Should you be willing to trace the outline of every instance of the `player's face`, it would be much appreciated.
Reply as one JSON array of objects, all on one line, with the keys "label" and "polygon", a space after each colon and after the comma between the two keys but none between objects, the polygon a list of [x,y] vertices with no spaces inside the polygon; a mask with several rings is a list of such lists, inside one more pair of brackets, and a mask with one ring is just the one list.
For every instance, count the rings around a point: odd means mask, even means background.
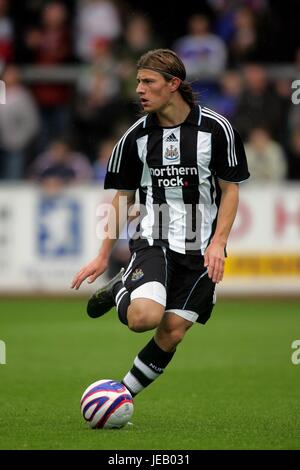
[{"label": "player's face", "polygon": [[171,81],[167,81],[160,73],[151,70],[145,69],[139,69],[137,76],[137,86],[136,91],[139,96],[141,104],[145,112],[158,112],[163,110],[169,103],[172,96],[172,88]]}]

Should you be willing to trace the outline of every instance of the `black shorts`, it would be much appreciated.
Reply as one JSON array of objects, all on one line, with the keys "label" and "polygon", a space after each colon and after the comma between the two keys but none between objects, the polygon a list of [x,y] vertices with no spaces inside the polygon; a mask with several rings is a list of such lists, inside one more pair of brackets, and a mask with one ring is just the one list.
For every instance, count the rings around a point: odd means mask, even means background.
[{"label": "black shorts", "polygon": [[210,317],[215,301],[215,285],[207,274],[207,268],[203,267],[204,260],[203,256],[181,254],[162,247],[155,246],[134,251],[124,274],[123,279],[126,289],[130,292],[132,300],[136,298],[148,298],[156,301],[165,306],[165,310],[174,312],[180,316],[190,321],[205,324]]}]

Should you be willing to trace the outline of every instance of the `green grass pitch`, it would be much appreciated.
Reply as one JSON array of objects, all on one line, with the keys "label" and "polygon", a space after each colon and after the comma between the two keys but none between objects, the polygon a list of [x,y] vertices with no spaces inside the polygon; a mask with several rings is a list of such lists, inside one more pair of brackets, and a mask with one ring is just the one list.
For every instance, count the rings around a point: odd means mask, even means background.
[{"label": "green grass pitch", "polygon": [[190,330],[164,375],[136,398],[132,425],[119,430],[91,430],[81,417],[79,406],[81,394],[91,382],[104,378],[121,379],[130,367],[136,354],[153,334],[135,334],[120,324],[114,311],[100,319],[90,320],[85,313],[85,302],[80,300],[0,300],[0,339],[6,343],[6,364],[0,365],[0,449],[104,449],[111,450],[136,449],[169,450],[210,449],[300,449],[300,366],[292,363],[292,342],[300,337],[300,302],[219,301],[212,317],[205,327],[196,325]]}]

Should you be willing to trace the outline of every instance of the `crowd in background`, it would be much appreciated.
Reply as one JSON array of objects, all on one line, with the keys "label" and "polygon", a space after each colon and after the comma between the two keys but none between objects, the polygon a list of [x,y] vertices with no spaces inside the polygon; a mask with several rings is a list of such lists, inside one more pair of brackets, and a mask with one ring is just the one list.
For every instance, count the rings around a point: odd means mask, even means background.
[{"label": "crowd in background", "polygon": [[[0,0],[0,73],[6,87],[6,104],[0,104],[0,176],[2,180],[33,180],[38,182],[57,178],[64,183],[96,181],[102,183],[105,175],[107,162],[113,147],[125,129],[140,116],[135,92],[136,80],[136,63],[141,54],[156,47],[169,47],[176,51],[186,65],[188,79],[192,84],[200,103],[226,116],[241,134],[245,144],[252,182],[265,181],[300,180],[300,106],[292,103],[292,82],[297,76],[270,73],[270,62],[285,65],[287,61],[300,76],[300,42],[294,41],[293,30],[287,21],[284,26],[287,32],[286,40],[290,42],[286,61],[283,47],[275,49],[284,43],[284,37],[279,38],[278,19],[271,0],[208,0],[202,2],[182,19],[182,33],[172,36],[157,25],[154,13],[137,8],[145,3],[102,0],[48,1],[39,0],[26,2],[17,10],[14,1]],[[174,33],[172,18],[165,22],[165,28]],[[47,66],[48,74],[41,71]]]}]

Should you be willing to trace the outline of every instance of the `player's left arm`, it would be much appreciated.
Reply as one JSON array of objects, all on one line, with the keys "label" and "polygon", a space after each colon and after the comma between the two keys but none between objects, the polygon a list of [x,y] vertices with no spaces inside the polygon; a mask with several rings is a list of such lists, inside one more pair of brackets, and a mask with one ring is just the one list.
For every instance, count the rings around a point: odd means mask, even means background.
[{"label": "player's left arm", "polygon": [[239,184],[224,181],[219,179],[219,184],[222,192],[215,233],[209,245],[206,250],[204,257],[204,266],[208,268],[208,276],[216,283],[220,282],[223,278],[225,261],[225,247],[233,224],[236,216],[239,198]]}]

